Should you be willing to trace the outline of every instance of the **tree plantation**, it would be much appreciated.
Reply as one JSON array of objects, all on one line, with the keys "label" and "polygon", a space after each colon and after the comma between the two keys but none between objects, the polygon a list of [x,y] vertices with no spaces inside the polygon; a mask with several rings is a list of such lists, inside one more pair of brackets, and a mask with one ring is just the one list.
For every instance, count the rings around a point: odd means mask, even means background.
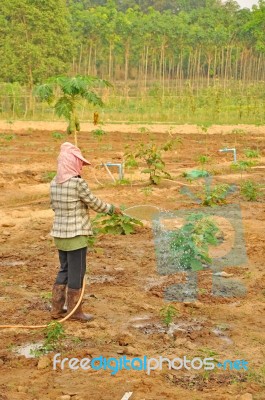
[{"label": "tree plantation", "polygon": [[[243,118],[247,107],[264,108],[260,85],[264,87],[265,73],[265,1],[261,0],[252,9],[240,8],[236,1],[230,0],[223,2],[219,0],[148,0],[142,1],[48,0],[44,2],[39,0],[2,0],[0,6],[0,78],[1,111],[4,117],[27,116],[34,117],[34,107],[31,93],[33,86],[54,75],[90,75],[109,80],[113,84],[115,89],[104,92],[107,99],[106,105],[110,110],[120,108],[120,115],[114,113],[109,117],[115,120],[129,120],[134,119],[129,115],[133,110],[139,114],[136,120],[143,121],[153,119],[172,122],[174,113],[180,116],[180,122],[184,122],[185,118],[192,122],[192,114],[202,107],[209,107],[209,98],[213,98],[215,105],[211,104],[217,111],[225,107],[237,108],[237,117]],[[149,96],[154,108],[161,108],[166,96],[169,102],[168,109],[172,108],[170,102],[183,103],[181,108],[192,107],[182,117],[179,110],[172,110],[169,115],[156,116],[148,114],[141,102],[143,96]],[[258,111],[258,116],[248,122],[261,123],[263,117]],[[227,96],[233,97],[232,103],[226,104]],[[38,112],[45,119],[44,110],[39,108]],[[213,112],[211,119],[217,120]]]},{"label": "tree plantation", "polygon": [[265,218],[265,0],[90,0],[0,0],[0,369],[0,400],[265,400],[264,327],[265,272],[264,222]]}]

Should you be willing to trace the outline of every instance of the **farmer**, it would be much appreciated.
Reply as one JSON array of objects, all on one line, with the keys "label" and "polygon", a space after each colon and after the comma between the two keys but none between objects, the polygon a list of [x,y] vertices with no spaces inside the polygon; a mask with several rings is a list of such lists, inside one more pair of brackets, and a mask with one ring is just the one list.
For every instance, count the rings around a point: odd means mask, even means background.
[{"label": "farmer", "polygon": [[[83,279],[86,271],[86,256],[89,236],[93,235],[88,210],[90,208],[97,212],[109,214],[123,214],[119,209],[110,204],[105,203],[92,194],[85,180],[80,177],[83,165],[92,165],[82,155],[80,149],[67,141],[61,145],[61,149],[58,160],[57,174],[50,184],[51,207],[55,213],[54,221],[51,233],[59,253],[60,268],[52,290],[52,307],[51,314],[52,318],[57,319],[63,317],[66,294],[66,286],[67,288],[67,311],[71,312],[79,300],[82,288]],[[83,313],[81,304],[70,318],[75,320],[88,321],[93,319],[92,315]]]}]

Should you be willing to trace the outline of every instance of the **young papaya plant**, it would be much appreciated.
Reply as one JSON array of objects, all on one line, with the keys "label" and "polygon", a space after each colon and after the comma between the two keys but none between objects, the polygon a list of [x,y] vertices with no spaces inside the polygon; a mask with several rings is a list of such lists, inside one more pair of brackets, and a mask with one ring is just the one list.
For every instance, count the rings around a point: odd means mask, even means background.
[{"label": "young papaya plant", "polygon": [[144,173],[149,174],[149,179],[151,184],[158,185],[162,178],[171,178],[171,175],[166,171],[165,167],[165,163],[163,159],[163,153],[173,149],[177,143],[180,143],[180,139],[176,138],[177,139],[172,139],[160,146],[153,142],[153,141],[149,143],[145,144],[141,143],[138,148],[138,152],[134,155],[135,159],[139,159],[145,161],[147,167],[140,172]]},{"label": "young papaya plant", "polygon": [[219,244],[221,232],[213,219],[204,213],[192,213],[186,217],[184,225],[178,230],[170,232],[169,236],[170,238],[170,248],[176,258],[176,262],[180,266],[182,270],[187,270],[198,271],[203,269],[204,265],[211,265],[212,260],[209,254],[209,246],[215,246]]},{"label": "young papaya plant", "polygon": [[[42,101],[45,101],[54,108],[55,112],[60,118],[62,116],[68,121],[67,134],[74,134],[75,140],[75,144],[77,147],[77,134],[80,130],[80,122],[78,114],[78,106],[81,100],[86,100],[89,104],[93,104],[95,106],[103,106],[102,98],[92,89],[96,87],[110,87],[111,85],[108,81],[92,76],[85,76],[77,75],[79,76],[72,77],[62,76],[50,78],[47,82],[37,87],[35,91],[36,95],[39,96]],[[55,94],[59,88],[61,95],[58,99]]]}]

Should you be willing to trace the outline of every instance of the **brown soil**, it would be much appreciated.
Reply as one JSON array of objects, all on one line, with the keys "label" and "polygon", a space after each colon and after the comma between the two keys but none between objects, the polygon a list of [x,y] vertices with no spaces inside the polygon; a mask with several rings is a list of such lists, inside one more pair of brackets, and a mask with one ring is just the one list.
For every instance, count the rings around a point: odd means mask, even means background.
[{"label": "brown soil", "polygon": [[[134,392],[129,400],[179,399],[206,400],[265,399],[264,368],[264,261],[265,257],[264,234],[265,207],[263,198],[256,202],[248,202],[236,193],[228,197],[228,202],[241,205],[248,262],[239,268],[228,266],[224,269],[247,287],[247,295],[242,298],[216,298],[211,295],[211,275],[209,271],[199,272],[199,294],[196,303],[173,303],[179,312],[173,322],[182,324],[182,329],[170,337],[160,317],[160,310],[167,304],[163,296],[164,289],[170,284],[183,282],[184,274],[161,276],[157,273],[152,230],[148,224],[132,235],[126,236],[103,235],[96,244],[96,251],[87,257],[89,283],[84,296],[84,310],[95,314],[95,320],[89,324],[74,322],[65,323],[66,336],[57,352],[61,352],[63,357],[121,357],[126,353],[128,358],[145,356],[156,357],[160,355],[170,358],[188,356],[214,357],[219,361],[245,359],[250,363],[248,372],[216,370],[210,374],[200,371],[171,370],[153,371],[149,377],[145,372],[121,370],[113,377],[109,371],[53,370],[51,364],[43,369],[38,369],[38,360],[17,355],[11,350],[16,346],[43,340],[43,331],[15,329],[0,331],[0,400],[56,400],[62,398],[76,400],[120,400],[126,392]],[[45,182],[45,173],[56,170],[56,160],[62,140],[53,139],[51,132],[63,128],[55,123],[48,127],[37,123],[11,126],[14,138],[9,141],[6,136],[10,135],[10,125],[2,121],[0,141],[0,272],[1,324],[13,324],[38,325],[49,321],[49,301],[46,293],[51,291],[58,267],[58,256],[49,233],[54,215],[49,206],[49,182]],[[128,172],[125,177],[133,179],[133,185],[112,185],[92,168],[85,170],[84,175],[94,193],[105,201],[119,205],[153,204],[167,210],[174,210],[195,207],[190,198],[179,192],[182,187],[189,187],[196,192],[203,184],[202,180],[190,183],[181,176],[184,170],[199,167],[196,159],[208,149],[212,161],[208,168],[214,175],[214,183],[240,183],[241,176],[230,169],[232,155],[220,155],[219,148],[236,146],[239,160],[243,158],[243,149],[259,147],[261,154],[258,165],[247,172],[243,172],[243,179],[251,179],[264,185],[264,129],[244,126],[245,134],[238,135],[230,133],[234,127],[214,127],[210,136],[198,132],[197,127],[176,127],[173,131],[182,141],[177,150],[166,153],[165,160],[175,182],[165,180],[151,191],[145,189],[148,185],[146,174]],[[95,166],[103,160],[121,162],[125,144],[137,145],[141,141],[147,141],[149,137],[130,125],[105,129],[110,132],[100,144],[86,132],[79,134],[79,145],[85,155]],[[155,126],[149,136],[162,143],[168,128]],[[95,179],[94,173],[105,186],[100,186]],[[217,328],[222,330],[221,336],[212,331]],[[51,362],[54,353],[48,355]]]}]

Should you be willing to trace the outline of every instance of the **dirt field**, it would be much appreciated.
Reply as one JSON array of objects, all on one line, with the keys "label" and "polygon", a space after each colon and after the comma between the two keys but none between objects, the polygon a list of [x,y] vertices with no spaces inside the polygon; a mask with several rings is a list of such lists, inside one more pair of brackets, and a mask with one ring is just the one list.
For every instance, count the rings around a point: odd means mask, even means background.
[{"label": "dirt field", "polygon": [[[103,235],[96,244],[96,251],[87,255],[89,285],[85,288],[84,309],[97,317],[92,323],[67,322],[65,326],[66,336],[59,351],[63,357],[127,357],[187,357],[213,357],[220,362],[228,359],[248,361],[248,371],[215,370],[211,372],[163,369],[154,371],[149,376],[143,371],[121,371],[112,376],[109,370],[89,371],[52,370],[53,352],[40,359],[16,355],[16,346],[43,341],[42,330],[0,329],[0,400],[70,400],[121,400],[126,392],[133,392],[129,400],[203,399],[212,400],[265,400],[264,330],[264,277],[265,241],[264,230],[265,212],[264,199],[256,202],[247,202],[237,192],[227,198],[228,203],[240,204],[242,212],[245,244],[248,258],[247,263],[239,268],[229,266],[224,270],[247,287],[246,297],[218,298],[211,295],[211,271],[198,272],[199,289],[196,303],[174,302],[178,314],[173,321],[181,327],[170,334],[160,316],[160,309],[166,305],[163,293],[165,288],[174,281],[178,282],[179,276],[160,276],[157,271],[152,229],[149,225],[138,229],[136,233],[128,236]],[[0,280],[1,324],[13,324],[38,325],[49,321],[49,297],[58,267],[57,251],[49,234],[53,217],[49,204],[49,183],[44,175],[56,169],[56,161],[61,143],[66,139],[55,140],[50,132],[63,128],[41,125],[9,125],[3,122],[0,127],[0,227]],[[231,134],[233,127],[214,127],[210,135],[199,133],[197,128],[184,126],[173,128],[173,134],[183,140],[176,150],[166,153],[165,159],[174,181],[162,181],[160,185],[148,191],[147,175],[134,172],[126,173],[125,177],[134,181],[131,185],[101,185],[96,182],[93,169],[86,169],[83,175],[96,195],[105,201],[118,205],[152,204],[169,211],[197,207],[188,196],[180,193],[180,189],[185,186],[193,190],[203,185],[202,180],[190,183],[182,177],[183,171],[199,167],[197,159],[207,146],[212,161],[207,168],[214,176],[214,182],[240,184],[241,174],[230,169],[232,154],[219,154],[218,149],[236,146],[239,160],[243,158],[243,150],[249,148],[259,149],[261,153],[258,165],[242,173],[243,179],[251,179],[264,184],[265,149],[265,131],[260,127],[240,127],[246,133]],[[95,166],[103,160],[121,162],[125,145],[136,146],[139,142],[148,140],[148,135],[141,133],[134,126],[107,127],[108,135],[99,143],[86,132],[79,134],[79,146],[84,154]],[[152,136],[158,142],[165,142],[167,127],[152,127]]]}]

